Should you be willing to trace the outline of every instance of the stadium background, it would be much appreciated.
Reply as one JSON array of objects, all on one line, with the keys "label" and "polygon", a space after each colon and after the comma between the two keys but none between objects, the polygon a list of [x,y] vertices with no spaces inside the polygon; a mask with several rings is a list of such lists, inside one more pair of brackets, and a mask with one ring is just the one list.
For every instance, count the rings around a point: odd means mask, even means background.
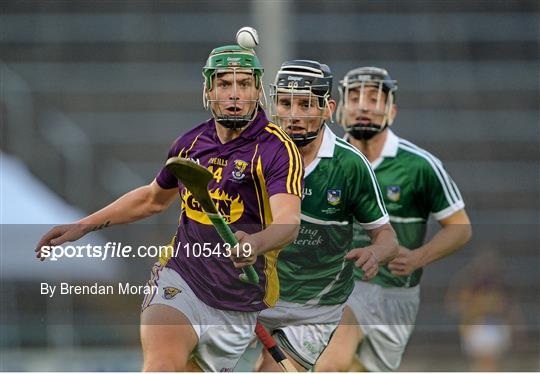
[{"label": "stadium background", "polygon": [[[469,262],[474,264],[472,272],[485,266],[478,256],[501,259],[502,268],[490,276],[504,281],[510,303],[520,310],[520,319],[508,323],[518,332],[501,370],[539,370],[539,255],[540,161],[539,80],[540,2],[533,1],[175,1],[50,1],[2,1],[0,19],[0,76],[2,213],[0,370],[139,370],[141,361],[136,321],[139,296],[112,301],[107,298],[48,298],[38,293],[39,280],[51,278],[51,268],[40,268],[33,259],[33,246],[51,224],[71,221],[106,204],[132,188],[150,182],[165,159],[168,147],[178,135],[209,116],[201,109],[202,66],[211,48],[233,42],[237,28],[251,24],[260,32],[261,44],[257,51],[267,72],[265,77],[268,84],[283,60],[295,58],[315,59],[330,64],[338,81],[348,69],[363,65],[385,66],[399,83],[396,133],[439,155],[460,187],[475,229],[474,239],[459,254],[428,267],[423,278],[421,312],[401,370],[466,371],[468,367],[459,343],[458,316],[449,308],[447,295],[467,276],[460,276]],[[56,267],[57,280],[146,279],[151,260],[134,262],[81,263]],[[178,212],[174,209],[116,234],[119,238],[135,232],[149,241],[167,241]],[[127,323],[100,323],[100,317],[109,313],[126,317]],[[108,240],[113,231],[103,231],[97,240]]]}]

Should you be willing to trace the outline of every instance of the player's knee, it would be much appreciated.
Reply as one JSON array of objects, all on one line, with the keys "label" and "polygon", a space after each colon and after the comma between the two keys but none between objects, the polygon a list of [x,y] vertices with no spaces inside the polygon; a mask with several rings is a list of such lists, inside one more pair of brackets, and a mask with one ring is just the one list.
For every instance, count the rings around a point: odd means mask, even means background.
[{"label": "player's knee", "polygon": [[186,367],[187,363],[179,360],[164,358],[154,359],[145,359],[143,366],[143,372],[182,372],[186,371]]},{"label": "player's knee", "polygon": [[272,357],[265,348],[263,351],[257,362],[255,366],[257,372],[272,372],[279,371],[282,369],[281,368]]},{"label": "player's knee", "polygon": [[351,362],[347,362],[347,360],[330,360],[324,359],[316,362],[314,369],[314,371],[319,372],[348,372],[351,365]]}]

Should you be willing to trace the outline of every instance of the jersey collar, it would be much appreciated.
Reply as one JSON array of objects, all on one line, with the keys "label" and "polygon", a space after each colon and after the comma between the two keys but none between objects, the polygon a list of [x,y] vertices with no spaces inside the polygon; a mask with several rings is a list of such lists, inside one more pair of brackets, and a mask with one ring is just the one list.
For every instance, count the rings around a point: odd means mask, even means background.
[{"label": "jersey collar", "polygon": [[[239,137],[249,139],[255,139],[264,129],[269,122],[267,117],[263,109],[258,109],[257,115],[242,132]],[[207,121],[208,126],[207,128],[211,136],[216,143],[221,143],[217,135],[215,119],[211,117],[211,119]]]},{"label": "jersey collar", "polygon": [[381,157],[394,157],[397,155],[398,149],[399,139],[389,128],[388,131],[387,137],[385,143],[381,152]]},{"label": "jersey collar", "polygon": [[380,157],[375,160],[371,163],[372,169],[376,169],[382,162],[386,158],[392,158],[396,156],[398,151],[399,139],[390,129],[387,129],[387,135]]},{"label": "jersey collar", "polygon": [[334,154],[335,143],[336,141],[336,136],[325,123],[323,130],[324,129],[323,139],[316,158],[332,158]]},{"label": "jersey collar", "polygon": [[255,139],[264,129],[269,122],[266,114],[263,109],[259,108],[256,116],[254,119],[241,134],[242,137],[249,139]]},{"label": "jersey collar", "polygon": [[305,176],[309,175],[316,167],[322,158],[332,158],[334,154],[335,144],[336,140],[336,136],[326,124],[325,124],[322,130],[324,131],[323,135],[323,139],[321,145],[315,158],[305,169]]}]

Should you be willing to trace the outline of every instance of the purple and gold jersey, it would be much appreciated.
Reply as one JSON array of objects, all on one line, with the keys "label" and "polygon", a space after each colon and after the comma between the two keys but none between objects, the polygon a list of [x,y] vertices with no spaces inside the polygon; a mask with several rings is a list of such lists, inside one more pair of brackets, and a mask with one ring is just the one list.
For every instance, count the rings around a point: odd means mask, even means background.
[{"label": "purple and gold jersey", "polygon": [[[270,196],[281,193],[292,194],[301,197],[303,185],[303,163],[297,148],[287,135],[276,125],[269,122],[262,110],[253,121],[235,140],[222,144],[217,136],[214,119],[209,120],[177,139],[170,149],[168,157],[177,156],[192,159],[209,169],[215,175],[209,184],[210,194],[217,208],[233,231],[240,230],[250,233],[261,231],[273,221],[269,201]],[[210,255],[209,249],[214,249],[223,243],[200,206],[190,193],[167,169],[163,168],[155,180],[164,189],[179,188],[182,201],[182,210],[174,246],[174,256],[168,260],[167,266],[178,272],[202,301],[214,308],[239,311],[258,311],[274,305],[279,296],[279,285],[276,266],[278,251],[274,250],[258,257],[255,267],[260,279],[259,285],[245,284],[238,279],[241,270],[235,269],[231,260],[222,254],[215,253]],[[207,251],[200,253],[200,248],[206,244]]]}]

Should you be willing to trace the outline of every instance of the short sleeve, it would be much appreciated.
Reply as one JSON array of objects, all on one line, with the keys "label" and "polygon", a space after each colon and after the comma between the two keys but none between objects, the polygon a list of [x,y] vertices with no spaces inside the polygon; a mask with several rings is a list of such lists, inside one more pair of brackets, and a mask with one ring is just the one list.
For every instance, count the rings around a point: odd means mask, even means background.
[{"label": "short sleeve", "polygon": [[[176,177],[170,173],[166,167],[164,162],[164,165],[157,175],[156,177],[156,181],[161,188],[166,189],[178,188],[178,181]],[[178,156],[180,149],[180,138],[177,138],[169,150],[167,157],[167,160],[172,157]]]},{"label": "short sleeve", "polygon": [[358,155],[346,168],[350,175],[351,197],[353,213],[355,218],[365,230],[371,230],[381,226],[389,222],[389,218],[380,189],[375,175],[368,161],[363,155]]},{"label": "short sleeve", "polygon": [[431,155],[426,160],[421,169],[419,178],[421,182],[424,204],[436,220],[441,220],[464,208],[465,205],[458,188],[439,160]]},{"label": "short sleeve", "polygon": [[304,171],[303,164],[303,160],[296,146],[289,140],[284,142],[280,142],[279,145],[273,154],[269,154],[264,176],[266,181],[267,191],[270,196],[280,193],[286,193],[295,195],[301,197],[302,195]]}]

